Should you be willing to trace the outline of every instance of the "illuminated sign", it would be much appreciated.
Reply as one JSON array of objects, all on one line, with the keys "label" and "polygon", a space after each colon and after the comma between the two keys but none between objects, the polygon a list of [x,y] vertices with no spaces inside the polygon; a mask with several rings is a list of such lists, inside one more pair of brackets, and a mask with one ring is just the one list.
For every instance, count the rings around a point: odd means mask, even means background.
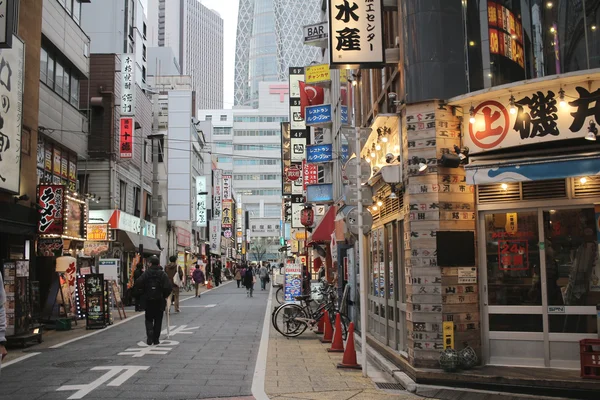
[{"label": "illuminated sign", "polygon": [[133,142],[134,122],[133,118],[129,117],[122,117],[120,121],[120,140],[119,142],[120,158],[133,158]]}]

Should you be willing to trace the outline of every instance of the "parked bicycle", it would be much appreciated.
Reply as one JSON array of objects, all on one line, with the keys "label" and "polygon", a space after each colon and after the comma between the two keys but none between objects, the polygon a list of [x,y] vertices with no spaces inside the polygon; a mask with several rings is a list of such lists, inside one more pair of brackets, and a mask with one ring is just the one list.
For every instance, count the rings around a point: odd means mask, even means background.
[{"label": "parked bicycle", "polygon": [[350,322],[348,316],[338,310],[336,301],[337,293],[334,287],[330,286],[326,286],[321,290],[322,298],[322,303],[318,303],[312,299],[310,295],[297,296],[295,299],[301,304],[290,303],[284,304],[275,309],[272,315],[272,324],[278,332],[287,337],[297,337],[306,331],[306,329],[314,330],[317,326],[318,322],[327,310],[332,325],[335,325],[336,314],[340,313],[342,325],[342,337],[346,339],[348,326]]}]

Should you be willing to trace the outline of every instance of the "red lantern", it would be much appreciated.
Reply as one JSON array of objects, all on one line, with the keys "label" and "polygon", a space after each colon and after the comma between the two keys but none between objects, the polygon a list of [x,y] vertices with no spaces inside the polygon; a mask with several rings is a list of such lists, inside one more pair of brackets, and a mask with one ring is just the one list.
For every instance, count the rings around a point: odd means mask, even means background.
[{"label": "red lantern", "polygon": [[312,226],[314,222],[314,212],[312,208],[304,208],[301,212],[301,224],[306,227]]}]

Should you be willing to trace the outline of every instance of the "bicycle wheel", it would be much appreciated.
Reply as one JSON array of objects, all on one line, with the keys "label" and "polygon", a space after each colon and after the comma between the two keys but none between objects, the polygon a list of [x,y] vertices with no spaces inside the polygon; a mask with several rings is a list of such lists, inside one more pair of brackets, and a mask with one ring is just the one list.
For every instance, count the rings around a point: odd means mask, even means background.
[{"label": "bicycle wheel", "polygon": [[302,334],[307,329],[308,325],[306,321],[309,317],[301,306],[294,304],[286,304],[277,309],[273,317],[274,326],[276,330],[286,337],[296,337]]},{"label": "bicycle wheel", "polygon": [[280,287],[276,292],[276,299],[279,304],[283,304],[285,303],[283,287]]},{"label": "bicycle wheel", "polygon": [[340,312],[336,310],[328,310],[331,323],[335,330],[335,328],[336,314],[339,313],[341,318],[342,328],[342,335],[344,340],[346,340],[348,331],[348,328],[350,321],[349,317],[344,313]]}]

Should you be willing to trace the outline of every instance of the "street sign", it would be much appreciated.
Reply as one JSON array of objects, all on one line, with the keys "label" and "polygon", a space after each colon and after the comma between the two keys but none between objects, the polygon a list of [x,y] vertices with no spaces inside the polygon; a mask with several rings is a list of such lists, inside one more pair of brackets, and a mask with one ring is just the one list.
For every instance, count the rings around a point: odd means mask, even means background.
[{"label": "street sign", "polygon": [[[352,185],[354,185],[357,178],[357,159],[358,158],[354,157],[349,160],[344,167],[345,174]],[[366,183],[371,176],[371,167],[369,163],[365,160],[361,158],[360,165],[360,171],[361,183]]]},{"label": "street sign", "polygon": [[333,157],[332,154],[333,150],[332,148],[332,144],[320,144],[316,145],[307,145],[307,163],[316,163],[327,162],[332,161]]},{"label": "street sign", "polygon": [[[349,205],[358,205],[358,187],[345,186],[345,203]],[[361,196],[362,194],[361,203],[364,205],[369,206],[373,204],[373,198],[372,200],[373,195],[371,187],[366,186],[361,188]]]},{"label": "street sign", "polygon": [[331,104],[325,104],[321,105],[309,106],[305,108],[305,121],[306,125],[326,125],[331,124],[332,120],[332,109]]},{"label": "street sign", "polygon": [[[357,235],[358,233],[358,212],[357,208],[353,208],[353,209],[349,211],[345,218],[345,222],[349,230],[352,234]],[[363,221],[362,228],[363,234],[367,234],[371,230],[373,223],[373,219],[370,212],[362,212]]]},{"label": "street sign", "polygon": [[300,178],[302,174],[302,170],[295,165],[292,165],[287,169],[286,174],[287,179],[291,181],[295,181],[299,179]]}]

